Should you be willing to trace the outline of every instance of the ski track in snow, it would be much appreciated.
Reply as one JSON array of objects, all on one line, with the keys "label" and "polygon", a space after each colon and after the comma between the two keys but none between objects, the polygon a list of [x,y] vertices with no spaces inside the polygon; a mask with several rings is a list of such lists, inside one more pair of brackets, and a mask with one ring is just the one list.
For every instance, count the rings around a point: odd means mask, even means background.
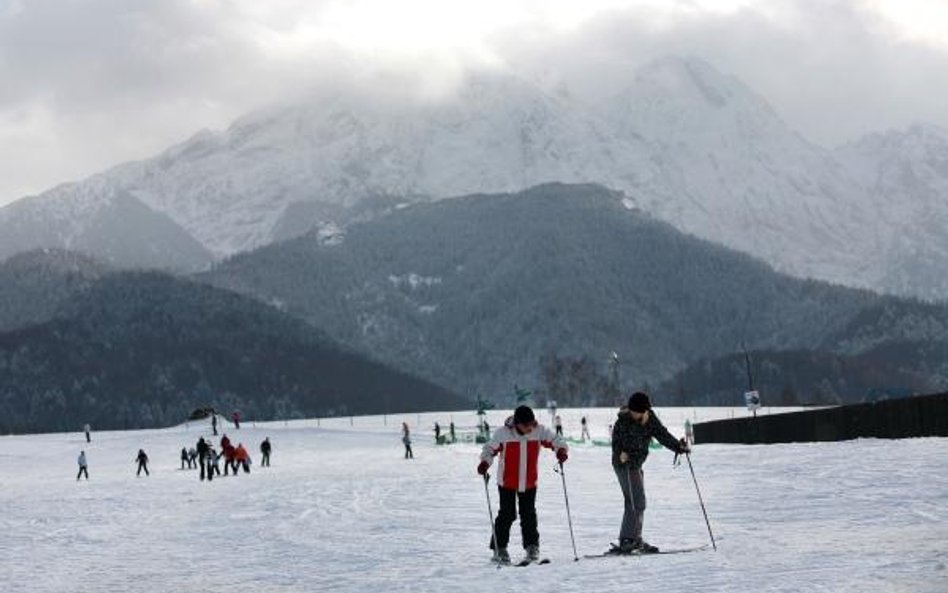
[{"label": "ski track in snow", "polygon": [[[718,551],[640,558],[573,561],[561,479],[550,451],[543,452],[537,503],[542,552],[553,564],[497,570],[490,562],[488,515],[482,480],[474,472],[480,445],[433,446],[431,427],[436,418],[446,430],[451,413],[341,419],[250,424],[225,432],[248,447],[255,461],[251,474],[199,482],[196,470],[180,470],[179,451],[211,431],[205,422],[158,430],[95,433],[89,445],[80,433],[0,437],[0,590],[7,592],[157,592],[438,591],[493,592],[526,586],[546,591],[700,591],[704,593],[879,592],[945,593],[948,589],[948,460],[945,439],[874,440],[758,446],[699,445],[691,457],[718,543]],[[578,555],[602,552],[616,538],[621,515],[621,495],[609,462],[609,447],[577,445],[565,467]],[[671,452],[658,449],[646,461],[646,538],[660,548],[706,544],[708,535],[687,464],[673,469]],[[733,412],[689,408],[658,410],[673,434],[680,435],[685,414],[704,420]],[[613,410],[586,410],[595,438],[605,438]],[[399,431],[402,420],[412,424],[415,461],[404,461]],[[273,467],[258,468],[258,446],[265,435],[274,443]],[[136,478],[134,457],[140,446],[150,455],[152,476]],[[75,459],[82,448],[88,453],[90,480],[77,483]],[[578,436],[580,410],[560,410],[568,436]],[[511,535],[511,556],[521,558],[519,522]],[[461,429],[474,425],[473,413],[452,413]],[[498,427],[505,413],[491,411],[490,424]],[[497,491],[490,481],[492,511],[497,512]]]}]

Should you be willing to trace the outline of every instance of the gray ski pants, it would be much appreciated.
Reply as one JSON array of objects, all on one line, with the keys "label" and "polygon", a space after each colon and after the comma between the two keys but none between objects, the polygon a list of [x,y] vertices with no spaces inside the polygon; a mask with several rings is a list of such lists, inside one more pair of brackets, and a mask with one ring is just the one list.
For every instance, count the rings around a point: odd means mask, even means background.
[{"label": "gray ski pants", "polygon": [[644,515],[644,511],[646,507],[646,500],[644,488],[644,475],[641,467],[636,468],[629,465],[615,465],[614,469],[624,497],[624,512],[619,536],[621,540],[626,538],[641,543]]}]

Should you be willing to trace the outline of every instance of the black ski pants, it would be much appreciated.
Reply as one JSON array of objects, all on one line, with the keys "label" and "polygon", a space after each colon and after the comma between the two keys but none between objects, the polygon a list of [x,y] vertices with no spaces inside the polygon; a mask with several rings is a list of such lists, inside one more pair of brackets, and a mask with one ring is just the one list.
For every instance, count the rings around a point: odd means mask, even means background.
[{"label": "black ski pants", "polygon": [[140,476],[141,471],[144,470],[146,474],[146,476],[150,475],[147,466],[146,462],[139,461],[136,476]]},{"label": "black ski pants", "polygon": [[265,466],[269,467],[270,465],[270,453],[268,452],[264,452],[263,454],[262,452],[261,466]]},{"label": "black ski pants", "polygon": [[514,489],[499,488],[500,508],[495,523],[496,541],[500,548],[506,548],[509,542],[511,526],[517,518],[518,506],[523,548],[533,545],[539,545],[539,538],[535,505],[536,497],[536,488],[529,489],[524,492],[519,492]]},{"label": "black ski pants", "polygon": [[77,475],[77,481],[79,480],[82,475],[84,475],[87,480],[89,479],[88,471],[86,466],[80,466],[79,471]]}]

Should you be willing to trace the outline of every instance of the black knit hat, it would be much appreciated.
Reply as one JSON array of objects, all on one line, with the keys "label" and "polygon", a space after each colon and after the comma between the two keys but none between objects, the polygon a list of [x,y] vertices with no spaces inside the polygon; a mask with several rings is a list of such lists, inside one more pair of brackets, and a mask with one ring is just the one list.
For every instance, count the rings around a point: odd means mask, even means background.
[{"label": "black knit hat", "polygon": [[640,413],[646,412],[651,409],[651,404],[648,395],[642,392],[635,392],[629,397],[628,404],[628,408],[633,411]]},{"label": "black knit hat", "polygon": [[515,409],[513,417],[515,424],[529,424],[535,421],[535,416],[533,411],[529,406],[523,405]]}]

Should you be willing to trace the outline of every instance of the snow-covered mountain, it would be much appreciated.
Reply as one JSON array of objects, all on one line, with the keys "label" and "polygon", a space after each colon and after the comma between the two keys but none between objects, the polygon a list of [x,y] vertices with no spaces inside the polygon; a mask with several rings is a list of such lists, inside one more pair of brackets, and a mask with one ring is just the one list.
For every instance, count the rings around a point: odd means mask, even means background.
[{"label": "snow-covered mountain", "polygon": [[827,151],[811,144],[790,129],[763,99],[733,77],[725,76],[702,61],[664,58],[639,70],[628,88],[602,105],[603,112],[622,137],[644,137],[656,148],[652,158],[661,168],[665,193],[642,195],[638,205],[686,232],[762,257],[780,271],[865,286],[864,276],[872,273],[864,255],[874,239],[864,231],[875,219],[859,204],[860,189]]},{"label": "snow-covered mountain", "polygon": [[159,268],[180,271],[193,271],[207,266],[213,260],[210,252],[165,214],[150,208],[125,190],[120,184],[102,176],[80,183],[59,186],[37,197],[20,200],[0,209],[0,261],[16,254],[39,248],[57,248],[88,253],[107,262],[124,267]]},{"label": "snow-covered mountain", "polygon": [[834,155],[866,189],[865,196],[880,219],[873,224],[880,253],[879,276],[874,284],[886,291],[932,298],[945,298],[948,294],[948,130],[933,125],[915,125],[904,131],[893,131],[869,135],[859,141],[837,149]]},{"label": "snow-covered mountain", "polygon": [[[346,95],[318,102],[252,114],[240,120],[223,133],[203,133],[153,159],[116,168],[104,176],[154,208],[168,214],[219,256],[247,250],[284,237],[288,223],[303,231],[331,216],[339,217],[366,198],[378,196],[419,197],[447,197],[485,191],[514,191],[549,181],[582,182],[609,179],[621,187],[636,188],[648,173],[647,150],[637,140],[624,141],[607,132],[602,122],[573,109],[516,77],[484,74],[470,79],[454,100],[442,102],[379,101],[370,97]],[[302,210],[314,218],[301,225],[297,218]],[[323,208],[299,209],[299,204],[317,203]]]},{"label": "snow-covered mountain", "polygon": [[[932,280],[948,269],[948,248],[945,244],[945,134],[927,127],[924,141],[913,131],[883,135],[837,151],[824,150],[794,133],[763,99],[739,81],[696,59],[664,58],[633,72],[624,92],[596,104],[578,101],[558,83],[550,91],[506,73],[473,74],[453,96],[436,100],[407,100],[396,93],[340,94],[249,114],[222,132],[204,132],[154,158],[120,166],[55,192],[64,201],[72,193],[78,201],[90,186],[123,191],[172,219],[218,258],[318,228],[330,228],[404,202],[477,193],[514,192],[545,182],[594,182],[627,193],[631,202],[685,231],[761,257],[782,272],[904,294],[948,297],[948,288]],[[9,206],[25,210],[42,209],[46,194]]]}]

